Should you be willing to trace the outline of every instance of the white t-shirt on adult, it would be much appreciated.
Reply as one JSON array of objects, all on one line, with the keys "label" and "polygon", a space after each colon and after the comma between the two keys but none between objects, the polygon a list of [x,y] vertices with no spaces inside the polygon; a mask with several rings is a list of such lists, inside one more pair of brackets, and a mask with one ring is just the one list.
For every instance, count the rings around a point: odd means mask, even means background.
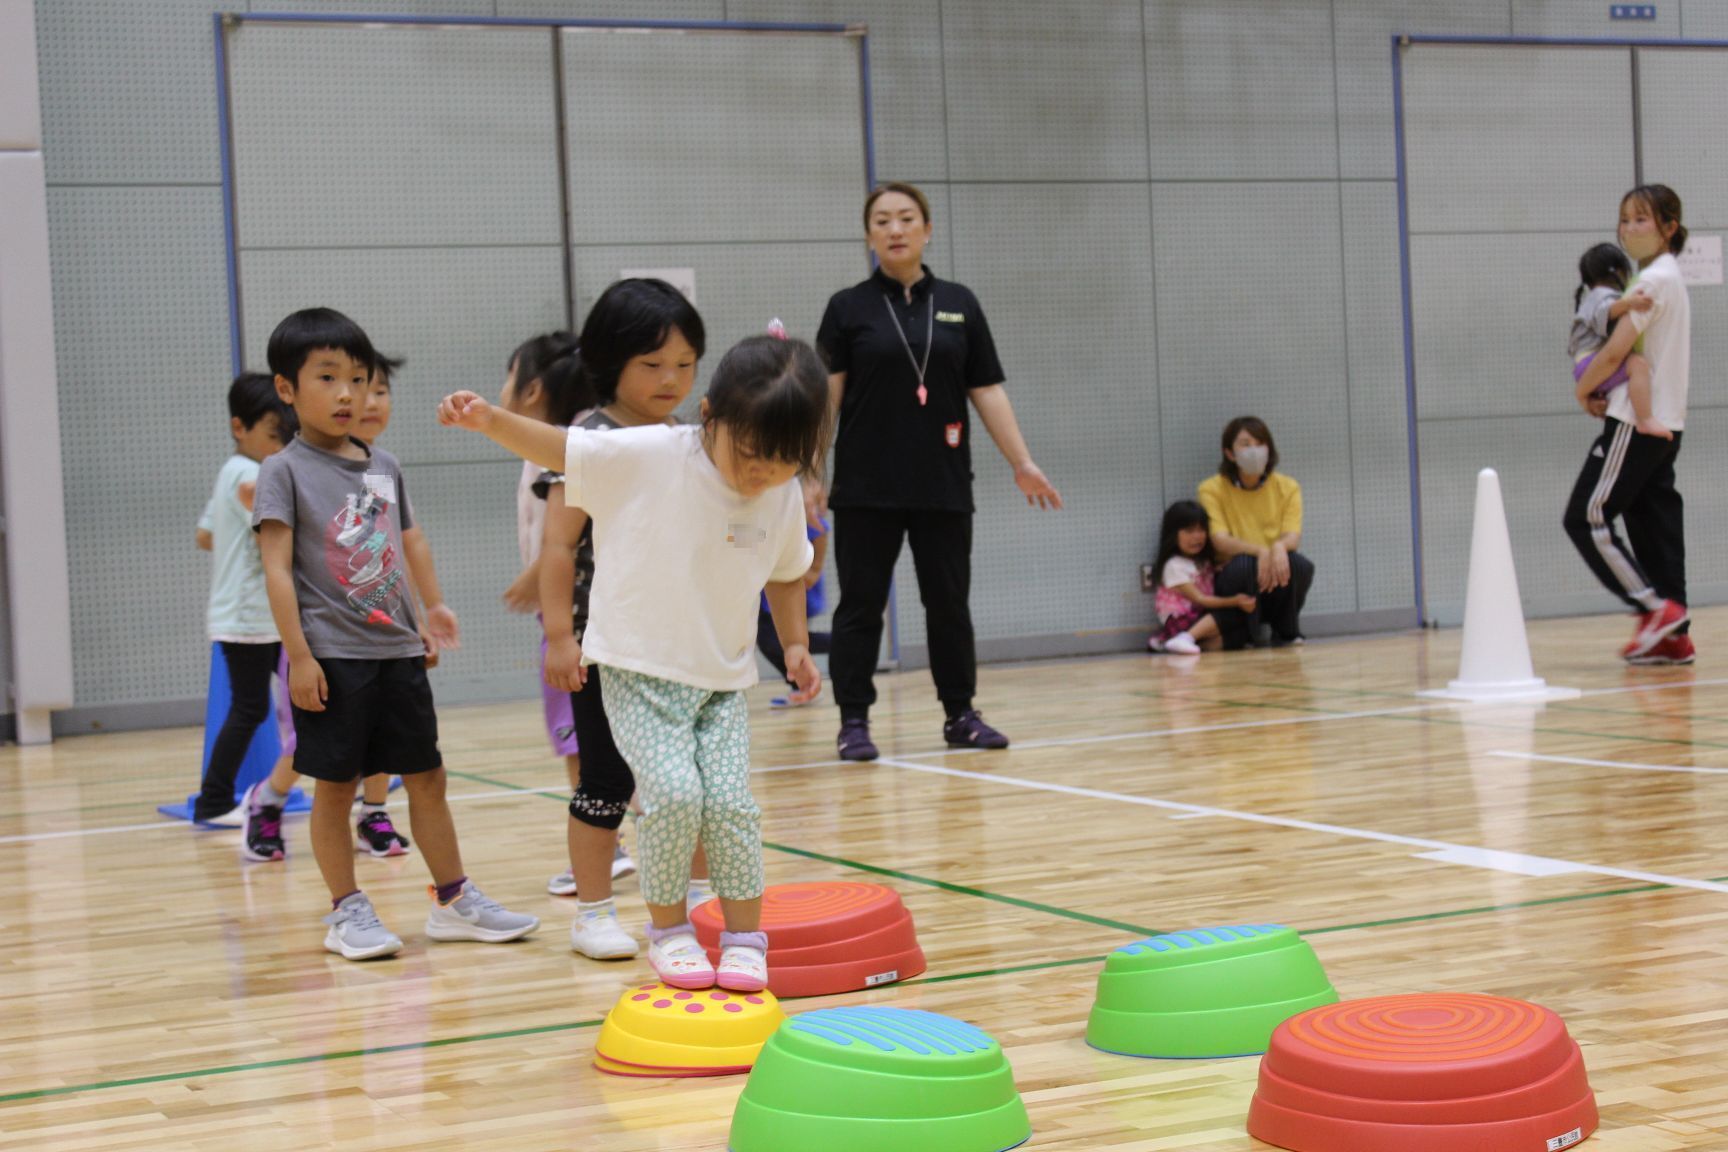
[{"label": "white t-shirt on adult", "polygon": [[699,426],[654,426],[600,432],[572,427],[566,443],[565,501],[592,517],[596,566],[583,660],[715,691],[744,690],[757,682],[755,647],[759,596],[766,583],[800,579],[813,561],[813,549],[806,537],[802,494],[796,479],[749,499],[727,486],[702,446]]},{"label": "white t-shirt on adult", "polygon": [[[1654,305],[1649,311],[1629,311],[1626,316],[1643,336],[1643,353],[1650,363],[1652,372],[1651,405],[1653,418],[1676,432],[1685,427],[1688,401],[1690,354],[1690,303],[1678,262],[1672,254],[1664,253],[1641,272],[1635,284],[1635,290],[1652,298]],[[1612,391],[1606,415],[1624,423],[1634,423],[1636,419],[1626,386]]]},{"label": "white t-shirt on adult", "polygon": [[544,528],[546,501],[535,495],[534,484],[546,472],[539,465],[525,461],[516,494],[519,554],[524,569],[537,561],[542,542]]}]

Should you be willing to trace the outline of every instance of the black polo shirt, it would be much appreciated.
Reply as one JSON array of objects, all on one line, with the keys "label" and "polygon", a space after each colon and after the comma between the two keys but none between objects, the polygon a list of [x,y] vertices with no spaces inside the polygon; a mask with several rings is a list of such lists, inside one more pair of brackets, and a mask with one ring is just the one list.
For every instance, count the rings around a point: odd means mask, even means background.
[{"label": "black polo shirt", "polygon": [[[830,506],[839,507],[972,511],[969,390],[1003,383],[1004,375],[986,318],[973,293],[961,284],[939,280],[926,267],[908,302],[903,285],[878,269],[869,279],[835,294],[829,302],[816,337],[831,372],[847,374],[838,419]],[[919,404],[917,362],[924,362],[927,330],[934,333],[924,381],[928,402]]]}]

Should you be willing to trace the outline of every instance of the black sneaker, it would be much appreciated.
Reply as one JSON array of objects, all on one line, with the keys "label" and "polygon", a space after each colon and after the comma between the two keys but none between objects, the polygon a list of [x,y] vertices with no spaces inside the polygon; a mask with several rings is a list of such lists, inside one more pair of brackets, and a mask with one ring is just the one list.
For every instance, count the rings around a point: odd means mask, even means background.
[{"label": "black sneaker", "polygon": [[843,721],[837,737],[837,751],[841,759],[849,761],[873,761],[879,757],[879,751],[871,739],[868,720],[854,719]]},{"label": "black sneaker", "polygon": [[246,793],[242,803],[243,837],[241,852],[245,859],[261,862],[271,862],[285,859],[285,844],[281,833],[282,811],[281,806],[264,804],[257,799],[258,784],[254,784]]},{"label": "black sneaker", "polygon": [[944,739],[950,747],[962,747],[988,749],[1004,749],[1009,747],[1009,740],[1005,735],[986,724],[976,710],[968,710],[952,720],[945,722],[943,730]]},{"label": "black sneaker", "polygon": [[407,855],[411,843],[395,829],[387,811],[372,811],[363,814],[356,826],[356,840],[358,850],[380,858]]}]

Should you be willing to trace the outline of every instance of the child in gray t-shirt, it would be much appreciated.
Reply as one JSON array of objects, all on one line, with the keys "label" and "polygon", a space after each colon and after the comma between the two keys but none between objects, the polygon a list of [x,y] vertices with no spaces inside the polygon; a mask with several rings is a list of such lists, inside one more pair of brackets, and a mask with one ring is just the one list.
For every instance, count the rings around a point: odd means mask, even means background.
[{"label": "child in gray t-shirt", "polygon": [[[1601,243],[1587,250],[1579,260],[1580,285],[1575,293],[1575,311],[1569,335],[1568,351],[1573,361],[1574,382],[1579,380],[1608,340],[1615,323],[1629,311],[1648,311],[1654,303],[1646,294],[1625,291],[1633,270],[1628,258],[1617,245]],[[1637,421],[1637,432],[1669,439],[1671,432],[1651,416],[1651,374],[1649,360],[1633,351],[1593,394],[1603,399],[1614,389],[1625,384]]]}]

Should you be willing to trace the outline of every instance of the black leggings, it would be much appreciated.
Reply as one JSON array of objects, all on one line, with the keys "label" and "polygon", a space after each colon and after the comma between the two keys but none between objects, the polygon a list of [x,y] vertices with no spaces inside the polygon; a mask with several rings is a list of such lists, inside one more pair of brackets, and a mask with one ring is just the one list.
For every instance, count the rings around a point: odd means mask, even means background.
[{"label": "black leggings", "polygon": [[1251,614],[1234,608],[1213,610],[1226,650],[1240,649],[1252,642],[1256,624],[1263,623],[1269,626],[1277,639],[1288,642],[1300,636],[1300,616],[1316,570],[1311,560],[1299,552],[1289,552],[1290,580],[1282,587],[1263,593],[1258,586],[1258,559],[1252,555],[1239,555],[1230,560],[1216,576],[1213,595],[1220,597],[1248,594],[1257,597],[1256,610]]},{"label": "black leggings", "polygon": [[580,762],[580,783],[569,805],[570,816],[583,823],[607,830],[615,830],[620,827],[635,789],[633,774],[614,741],[604,707],[599,666],[588,666],[586,684],[571,696],[573,723],[578,741]]},{"label": "black leggings", "polygon": [[220,647],[227,670],[231,697],[228,713],[212,747],[192,816],[198,820],[211,819],[227,813],[235,807],[237,775],[259,725],[273,713],[269,682],[278,664],[281,647],[279,643],[237,643],[221,642]]}]

